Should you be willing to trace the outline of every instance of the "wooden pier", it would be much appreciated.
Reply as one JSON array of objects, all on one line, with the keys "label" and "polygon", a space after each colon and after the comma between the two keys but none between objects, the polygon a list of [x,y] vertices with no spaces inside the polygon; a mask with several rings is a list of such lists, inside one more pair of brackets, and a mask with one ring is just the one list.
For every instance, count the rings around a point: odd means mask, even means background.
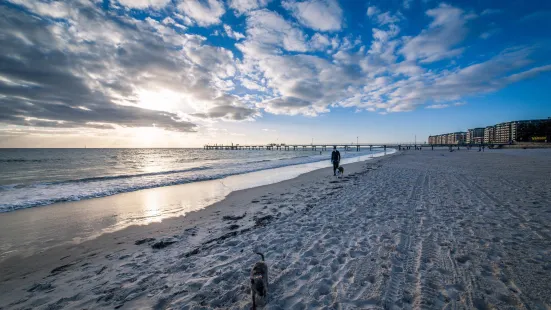
[{"label": "wooden pier", "polygon": [[228,145],[210,144],[204,145],[204,150],[255,150],[278,151],[331,151],[335,145],[339,151],[357,151],[369,149],[369,150],[380,149],[395,148],[399,150],[406,149],[415,149],[422,146],[421,144],[409,143],[387,143],[383,144],[379,143],[368,143],[352,144],[334,143],[336,144],[328,143],[322,144],[277,144],[255,145],[244,145],[236,144]]},{"label": "wooden pier", "polygon": [[335,145],[339,151],[357,151],[369,149],[371,151],[374,149],[381,149],[394,148],[398,150],[406,150],[422,148],[447,147],[480,147],[484,146],[489,147],[500,147],[506,144],[434,144],[402,143],[361,143],[357,144],[335,143],[326,143],[322,144],[278,144],[256,145],[244,145],[236,144],[228,145],[210,144],[204,145],[204,150],[254,150],[277,151],[331,151]]}]

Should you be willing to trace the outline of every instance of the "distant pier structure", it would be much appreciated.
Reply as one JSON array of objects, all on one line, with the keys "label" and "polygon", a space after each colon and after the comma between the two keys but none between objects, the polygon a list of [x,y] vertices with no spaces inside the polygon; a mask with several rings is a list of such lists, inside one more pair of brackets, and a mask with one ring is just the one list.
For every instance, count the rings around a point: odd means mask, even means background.
[{"label": "distant pier structure", "polygon": [[324,151],[331,150],[335,145],[339,150],[350,151],[357,151],[369,149],[369,150],[380,149],[395,148],[399,150],[406,149],[416,149],[423,146],[423,145],[415,143],[360,143],[353,144],[339,143],[306,144],[272,144],[263,145],[259,144],[244,145],[236,144],[227,145],[219,144],[210,144],[204,145],[204,150],[259,150],[282,151]]}]

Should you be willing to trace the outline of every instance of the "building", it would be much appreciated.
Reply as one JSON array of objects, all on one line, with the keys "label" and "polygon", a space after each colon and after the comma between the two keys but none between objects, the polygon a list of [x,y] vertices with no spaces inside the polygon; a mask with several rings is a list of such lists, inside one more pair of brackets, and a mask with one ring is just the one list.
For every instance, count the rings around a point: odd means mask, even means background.
[{"label": "building", "polygon": [[484,143],[486,144],[495,142],[495,127],[493,126],[487,126],[484,130]]},{"label": "building", "polygon": [[551,118],[546,119],[534,120],[516,121],[515,122],[512,130],[513,134],[513,141],[518,142],[538,142],[540,143],[551,142]]},{"label": "building", "polygon": [[429,136],[429,144],[443,145],[460,144],[508,144],[516,142],[528,142],[551,143],[551,117],[544,119],[505,122],[483,128],[476,128],[470,129],[466,132],[459,132],[442,134],[433,136]]},{"label": "building", "polygon": [[472,129],[468,129],[466,137],[466,140],[465,140],[467,144],[480,144],[484,142],[484,134],[485,128],[476,128]]},{"label": "building", "polygon": [[509,143],[513,141],[514,139],[513,131],[514,123],[515,122],[503,122],[505,123],[500,123],[495,125],[494,128],[494,138],[493,142],[496,143]]},{"label": "building", "polygon": [[467,133],[465,132],[455,132],[457,133],[452,133],[444,134],[433,136],[429,136],[428,140],[429,144],[441,145],[458,144],[464,144],[466,140],[466,137]]}]

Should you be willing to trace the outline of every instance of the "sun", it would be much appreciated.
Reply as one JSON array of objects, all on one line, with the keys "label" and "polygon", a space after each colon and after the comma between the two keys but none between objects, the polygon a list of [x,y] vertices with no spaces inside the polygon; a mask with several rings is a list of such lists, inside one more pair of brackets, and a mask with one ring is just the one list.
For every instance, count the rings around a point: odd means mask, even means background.
[{"label": "sun", "polygon": [[138,106],[145,109],[162,111],[169,112],[173,112],[180,109],[183,101],[182,94],[177,93],[170,90],[162,89],[153,91],[151,90],[141,90],[137,93],[139,102]]},{"label": "sun", "polygon": [[153,147],[161,144],[164,140],[164,131],[154,126],[154,123],[152,127],[142,127],[133,129],[135,143],[143,147]]}]

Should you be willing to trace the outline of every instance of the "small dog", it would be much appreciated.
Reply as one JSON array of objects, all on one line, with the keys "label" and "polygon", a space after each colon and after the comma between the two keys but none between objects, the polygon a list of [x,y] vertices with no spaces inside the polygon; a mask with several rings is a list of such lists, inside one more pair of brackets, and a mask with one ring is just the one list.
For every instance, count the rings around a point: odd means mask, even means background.
[{"label": "small dog", "polygon": [[337,175],[339,177],[344,175],[344,167],[342,166],[340,166],[336,169],[338,170]]},{"label": "small dog", "polygon": [[261,253],[255,253],[261,256],[262,261],[256,262],[251,271],[250,282],[251,280],[252,305],[252,309],[256,310],[256,295],[262,296],[264,303],[266,302],[268,286],[268,267],[264,259],[264,255]]}]

